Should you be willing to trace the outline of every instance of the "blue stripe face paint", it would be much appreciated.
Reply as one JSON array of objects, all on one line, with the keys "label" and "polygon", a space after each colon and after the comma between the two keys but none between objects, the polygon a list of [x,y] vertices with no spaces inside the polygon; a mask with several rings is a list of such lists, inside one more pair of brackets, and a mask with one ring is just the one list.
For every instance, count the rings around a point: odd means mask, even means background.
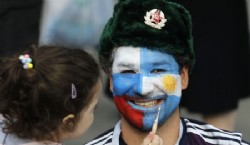
[{"label": "blue stripe face paint", "polygon": [[126,120],[132,124],[135,127],[141,130],[147,131],[151,130],[155,118],[157,114],[158,108],[161,105],[161,109],[159,117],[159,125],[163,124],[173,113],[179,105],[181,96],[181,78],[179,72],[179,67],[173,56],[169,54],[151,50],[146,48],[123,47],[119,47],[114,53],[114,59],[112,67],[113,94],[116,105],[118,109]]}]

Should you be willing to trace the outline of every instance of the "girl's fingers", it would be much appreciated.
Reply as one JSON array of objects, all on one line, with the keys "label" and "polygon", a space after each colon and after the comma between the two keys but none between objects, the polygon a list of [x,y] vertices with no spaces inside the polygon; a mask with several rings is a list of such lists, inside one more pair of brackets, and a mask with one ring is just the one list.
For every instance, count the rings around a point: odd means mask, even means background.
[{"label": "girl's fingers", "polygon": [[156,134],[151,142],[151,145],[163,145],[163,140],[157,135]]},{"label": "girl's fingers", "polygon": [[159,136],[154,134],[155,133],[150,132],[149,134],[144,140],[142,145],[163,145],[163,141]]},{"label": "girl's fingers", "polygon": [[154,137],[154,134],[151,132],[150,132],[147,137],[143,140],[143,144],[141,145],[149,145],[152,141]]}]

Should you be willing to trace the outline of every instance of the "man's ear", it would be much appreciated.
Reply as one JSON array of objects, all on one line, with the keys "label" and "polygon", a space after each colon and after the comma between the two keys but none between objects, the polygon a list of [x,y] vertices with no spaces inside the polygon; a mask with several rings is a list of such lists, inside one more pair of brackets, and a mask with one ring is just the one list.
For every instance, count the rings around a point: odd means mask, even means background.
[{"label": "man's ear", "polygon": [[189,77],[189,67],[183,67],[181,71],[181,78],[182,82],[181,80],[182,86],[182,90],[186,89],[188,87]]},{"label": "man's ear", "polygon": [[113,83],[111,75],[109,75],[109,81],[110,91],[113,92]]}]

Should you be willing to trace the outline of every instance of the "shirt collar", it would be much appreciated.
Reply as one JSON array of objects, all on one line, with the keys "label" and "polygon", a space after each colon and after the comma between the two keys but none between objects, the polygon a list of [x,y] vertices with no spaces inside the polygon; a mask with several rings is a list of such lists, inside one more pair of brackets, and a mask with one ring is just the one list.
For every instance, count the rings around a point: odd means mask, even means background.
[{"label": "shirt collar", "polygon": [[[121,120],[119,120],[116,124],[114,128],[113,138],[112,139],[112,145],[120,145],[120,140],[119,140],[121,137],[121,141],[123,140],[124,144],[125,143],[124,141],[120,135],[121,133]],[[182,120],[180,120],[179,135],[177,140],[175,144],[175,145],[179,145],[179,143],[183,135],[183,131],[184,127],[183,129],[183,124]]]}]

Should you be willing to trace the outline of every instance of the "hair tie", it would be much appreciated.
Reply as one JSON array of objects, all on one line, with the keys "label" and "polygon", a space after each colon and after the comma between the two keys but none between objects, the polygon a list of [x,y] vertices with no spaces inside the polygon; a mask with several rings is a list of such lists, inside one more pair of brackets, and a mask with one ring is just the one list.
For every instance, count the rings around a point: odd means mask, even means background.
[{"label": "hair tie", "polygon": [[22,62],[24,70],[25,69],[32,69],[33,67],[32,60],[28,54],[24,54],[26,55],[21,55],[19,56],[19,60]]}]

